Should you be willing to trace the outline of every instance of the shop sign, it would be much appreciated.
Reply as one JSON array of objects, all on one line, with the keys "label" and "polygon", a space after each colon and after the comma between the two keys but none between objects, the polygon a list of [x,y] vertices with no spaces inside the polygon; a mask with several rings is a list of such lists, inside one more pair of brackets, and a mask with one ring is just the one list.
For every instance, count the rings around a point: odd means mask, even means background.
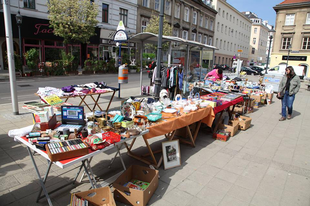
[{"label": "shop sign", "polygon": [[36,30],[35,29],[34,35],[38,35],[39,33],[44,34],[48,33],[51,34],[53,33],[53,29],[49,27],[49,24],[35,24],[34,26]]},{"label": "shop sign", "polygon": [[307,56],[288,56],[290,57],[286,56],[282,56],[282,60],[286,60],[297,61],[307,61]]},{"label": "shop sign", "polygon": [[113,40],[117,42],[118,41],[126,41],[128,40],[127,33],[123,30],[118,30],[115,34]]}]

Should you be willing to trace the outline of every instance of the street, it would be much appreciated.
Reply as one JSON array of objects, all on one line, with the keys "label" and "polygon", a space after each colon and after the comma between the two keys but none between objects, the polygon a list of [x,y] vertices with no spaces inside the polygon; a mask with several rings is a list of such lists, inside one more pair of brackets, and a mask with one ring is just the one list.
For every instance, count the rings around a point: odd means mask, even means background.
[{"label": "street", "polygon": [[[38,100],[38,98],[33,94],[37,92],[39,87],[45,87],[47,86],[59,88],[66,86],[96,82],[105,82],[109,86],[114,87],[118,87],[117,74],[97,74],[95,75],[86,75],[64,76],[40,77],[28,77],[18,78],[16,82],[17,96],[18,94],[18,101],[21,102],[33,100]],[[0,104],[11,103],[11,99],[10,82],[8,81],[0,82]],[[125,88],[136,88],[140,86],[140,73],[130,73],[129,76],[128,84],[121,84],[121,90]],[[142,85],[149,85],[149,79],[146,72],[143,75],[143,80]]]}]

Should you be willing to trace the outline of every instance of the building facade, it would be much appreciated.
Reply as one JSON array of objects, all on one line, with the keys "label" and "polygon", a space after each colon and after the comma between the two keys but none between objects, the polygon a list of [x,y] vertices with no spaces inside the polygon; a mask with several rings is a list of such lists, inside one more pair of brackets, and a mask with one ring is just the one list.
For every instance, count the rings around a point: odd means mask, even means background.
[{"label": "building facade", "polygon": [[248,64],[249,49],[251,30],[252,22],[246,17],[236,9],[224,0],[214,0],[213,3],[214,7],[218,12],[216,17],[215,28],[215,33],[214,46],[218,48],[215,52],[215,59],[214,57],[215,64],[225,64],[231,67],[234,59],[239,58],[243,61],[243,66]]},{"label": "building facade", "polygon": [[271,57],[270,67],[282,64],[297,65],[304,66],[304,74],[308,77],[310,77],[309,65],[310,65],[310,0],[286,0],[281,3],[275,6],[274,9],[276,12],[276,21],[274,38],[273,49]]},{"label": "building facade", "polygon": [[[19,11],[23,18],[21,27],[22,49],[22,53],[26,53],[29,49],[34,48],[38,49],[39,53],[40,62],[51,62],[60,59],[60,51],[63,50],[68,51],[72,49],[75,58],[74,61],[78,66],[83,67],[85,59],[97,59],[108,60],[115,57],[117,55],[115,51],[116,44],[113,41],[113,37],[120,20],[123,20],[127,33],[136,34],[136,28],[137,0],[94,0],[93,2],[97,4],[99,10],[97,18],[98,22],[99,22],[95,30],[96,35],[91,37],[88,44],[81,44],[67,45],[63,43],[63,38],[54,35],[52,28],[49,27],[47,0],[29,0],[27,1],[11,0],[10,5],[13,36],[14,48],[14,52],[19,54],[19,42],[18,29],[15,18],[18,11]],[[0,32],[0,69],[7,69],[7,65],[5,61],[6,49],[5,34],[5,30],[3,29]],[[1,0],[0,15],[0,28],[5,28],[4,27],[3,9]],[[127,52],[128,44],[124,43],[122,46]],[[131,44],[132,48],[134,48],[134,44]]]},{"label": "building facade", "polygon": [[260,18],[254,13],[248,11],[246,12],[242,12],[244,15],[252,21],[251,34],[250,40],[249,55],[248,60],[249,58],[249,64],[250,66],[255,65],[261,65],[266,62],[266,50],[267,46],[268,34],[269,29],[268,28],[263,22],[261,18]]},{"label": "building facade", "polygon": [[[205,44],[210,45],[214,45],[214,27],[215,17],[217,12],[213,8],[211,4],[212,1],[192,0],[187,0],[183,1],[179,0],[165,0],[164,10],[165,18],[172,27],[172,32],[171,36],[179,37],[187,40],[191,40]],[[146,28],[150,21],[152,14],[159,15],[160,9],[161,0],[138,0],[137,33],[144,32]],[[199,52],[197,52],[194,57],[190,57],[190,62],[194,62],[194,58],[200,58]],[[177,50],[172,53],[172,58],[177,58],[181,54],[176,54]],[[207,65],[213,64],[212,59],[213,57],[207,59]],[[163,55],[163,61],[167,61],[167,55]]]}]

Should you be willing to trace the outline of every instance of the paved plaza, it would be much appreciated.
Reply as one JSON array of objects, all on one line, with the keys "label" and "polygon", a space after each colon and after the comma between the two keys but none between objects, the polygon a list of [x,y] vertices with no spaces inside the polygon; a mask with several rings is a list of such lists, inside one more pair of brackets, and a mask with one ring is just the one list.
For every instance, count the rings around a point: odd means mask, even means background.
[{"label": "paved plaza", "polygon": [[[281,108],[280,101],[274,98],[272,104],[263,106],[248,115],[252,118],[252,125],[248,130],[240,132],[226,142],[213,140],[209,130],[206,126],[202,127],[197,138],[196,147],[189,146],[181,144],[181,166],[169,170],[159,169],[159,185],[148,205],[161,206],[187,205],[198,206],[295,206],[310,206],[310,137],[309,133],[310,121],[310,91],[306,91],[306,84],[302,83],[301,88],[295,99],[293,116],[291,120],[279,122]],[[0,112],[0,205],[18,206],[23,205],[48,205],[45,198],[36,203],[36,199],[40,186],[29,155],[25,147],[11,138],[7,134],[9,130],[26,126],[32,124],[31,114],[27,110],[20,109],[21,115],[16,116],[12,115],[12,108],[10,104],[1,104]],[[91,163],[94,174],[100,182],[123,170],[119,157],[109,169],[110,159],[114,156],[114,151],[95,156]],[[76,173],[78,165],[65,169],[61,169],[53,165],[47,182],[47,190],[52,190],[71,180]],[[70,193],[91,189],[86,176],[81,182],[66,187],[51,195],[53,205],[70,205]],[[34,156],[41,174],[44,174],[47,166],[47,161],[38,155]],[[128,156],[123,148],[122,155],[127,167],[133,164],[146,165]],[[139,95],[139,88],[133,89],[122,89],[123,98]],[[144,153],[146,149],[143,139],[139,138],[136,142],[134,150],[139,153]],[[164,137],[152,138],[151,146],[160,148]],[[119,109],[122,99],[115,98],[110,109]],[[102,105],[106,105],[109,95],[101,98]]]}]

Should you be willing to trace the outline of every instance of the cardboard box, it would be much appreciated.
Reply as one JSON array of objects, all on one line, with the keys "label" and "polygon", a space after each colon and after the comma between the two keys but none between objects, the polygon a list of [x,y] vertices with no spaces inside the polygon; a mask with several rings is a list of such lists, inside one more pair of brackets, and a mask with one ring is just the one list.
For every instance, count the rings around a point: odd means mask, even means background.
[{"label": "cardboard box", "polygon": [[[114,196],[115,200],[126,204],[137,206],[145,206],[148,202],[156,190],[158,186],[158,174],[159,174],[158,170],[154,170],[147,167],[140,166],[136,165],[131,165],[128,169],[119,176],[113,184],[114,189],[115,187]],[[144,191],[126,187],[125,188],[124,184],[127,183],[133,179],[137,179],[145,182],[149,182],[150,184],[147,189],[144,190]]]},{"label": "cardboard box", "polygon": [[251,124],[251,120],[253,120],[249,117],[244,116],[240,116],[238,120],[239,122],[239,129],[241,130],[245,130],[249,128]]},{"label": "cardboard box", "polygon": [[225,130],[226,132],[230,132],[230,137],[234,136],[238,131],[239,127],[239,121],[235,120],[231,120],[228,125],[224,124],[220,125],[220,128]]},{"label": "cardboard box", "polygon": [[244,114],[246,111],[247,110],[245,106],[241,105],[235,105],[234,111],[235,113]]},{"label": "cardboard box", "polygon": [[98,188],[82,192],[77,193],[73,194],[80,198],[82,198],[86,200],[91,204],[88,205],[103,206],[116,206],[113,196],[109,187],[101,187],[103,188]]},{"label": "cardboard box", "polygon": [[254,98],[255,103],[254,106],[254,108],[258,108],[261,103],[262,100],[262,96],[260,95],[252,95],[250,96],[253,100]]}]

